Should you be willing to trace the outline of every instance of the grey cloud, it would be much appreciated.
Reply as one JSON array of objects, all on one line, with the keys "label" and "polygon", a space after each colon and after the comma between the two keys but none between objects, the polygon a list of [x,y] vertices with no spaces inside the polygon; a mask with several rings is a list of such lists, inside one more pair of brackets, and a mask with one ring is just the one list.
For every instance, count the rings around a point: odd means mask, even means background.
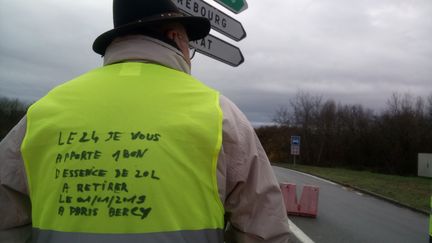
[{"label": "grey cloud", "polygon": [[[311,1],[295,0],[291,1],[277,0],[249,1],[249,9],[238,15],[228,14],[239,20],[244,26],[248,34],[247,38],[237,43],[216,33],[221,38],[240,47],[246,59],[244,64],[237,68],[230,67],[198,54],[193,61],[193,74],[205,83],[219,90],[237,104],[254,123],[269,122],[274,111],[280,105],[288,104],[288,100],[299,90],[321,95],[345,103],[359,103],[370,108],[381,109],[392,92],[409,92],[415,95],[426,96],[432,92],[432,23],[432,1],[428,0],[364,0],[360,1],[330,0]],[[12,1],[0,0],[0,34],[2,38],[0,45],[0,94],[28,99],[37,99],[54,86],[101,64],[101,59],[89,49],[95,37],[112,27],[111,12],[111,1],[53,0],[30,1],[18,0]],[[207,1],[215,6],[223,9],[212,1]]]}]

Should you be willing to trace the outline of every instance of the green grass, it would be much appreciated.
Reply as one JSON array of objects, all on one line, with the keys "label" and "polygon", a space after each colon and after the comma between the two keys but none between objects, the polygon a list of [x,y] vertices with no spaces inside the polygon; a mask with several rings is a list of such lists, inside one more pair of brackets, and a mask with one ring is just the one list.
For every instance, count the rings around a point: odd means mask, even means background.
[{"label": "green grass", "polygon": [[387,197],[400,203],[420,210],[426,212],[430,212],[431,182],[432,184],[432,179],[419,177],[407,177],[374,173],[366,171],[359,171],[337,168],[331,168],[297,165],[279,163],[275,165],[292,169],[318,176],[324,178],[346,185],[357,188]]}]

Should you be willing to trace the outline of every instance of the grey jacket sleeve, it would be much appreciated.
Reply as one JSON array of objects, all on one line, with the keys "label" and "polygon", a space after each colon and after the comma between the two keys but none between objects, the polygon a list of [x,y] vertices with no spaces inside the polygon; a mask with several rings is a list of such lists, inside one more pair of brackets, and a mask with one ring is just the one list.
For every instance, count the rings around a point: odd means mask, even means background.
[{"label": "grey jacket sleeve", "polygon": [[4,230],[22,226],[31,223],[31,208],[28,193],[27,182],[25,173],[23,160],[21,154],[20,147],[25,134],[26,126],[26,118],[24,117],[8,134],[0,143],[0,226],[0,230]]},{"label": "grey jacket sleeve", "polygon": [[[265,152],[257,137],[253,128],[245,116],[234,104],[221,95],[221,106],[224,113],[223,134],[223,148],[218,163],[218,169],[224,169],[219,166],[225,166],[225,171],[220,173],[225,175],[225,193],[224,204],[230,226],[226,235],[226,242],[253,243],[257,242],[282,243],[289,242],[290,237],[290,233],[287,216],[280,188],[269,161]],[[223,186],[221,182],[218,186]]]}]

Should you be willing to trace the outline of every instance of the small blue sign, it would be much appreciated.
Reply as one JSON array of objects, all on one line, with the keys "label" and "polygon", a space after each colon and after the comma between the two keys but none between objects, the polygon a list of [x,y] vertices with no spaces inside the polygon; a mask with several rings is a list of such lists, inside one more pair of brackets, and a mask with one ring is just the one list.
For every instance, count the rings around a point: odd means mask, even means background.
[{"label": "small blue sign", "polygon": [[291,143],[292,145],[296,145],[299,146],[300,144],[300,136],[291,136]]},{"label": "small blue sign", "polygon": [[291,136],[291,154],[294,155],[300,155],[300,136]]}]

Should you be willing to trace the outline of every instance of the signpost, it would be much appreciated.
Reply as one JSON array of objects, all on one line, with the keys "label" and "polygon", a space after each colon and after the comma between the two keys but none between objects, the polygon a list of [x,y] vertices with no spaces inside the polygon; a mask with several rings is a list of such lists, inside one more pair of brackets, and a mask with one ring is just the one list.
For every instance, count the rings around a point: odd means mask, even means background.
[{"label": "signpost", "polygon": [[224,41],[212,35],[209,35],[203,39],[195,41],[190,41],[190,46],[191,46],[201,53],[208,56],[232,66],[236,67],[240,65],[240,64],[244,62],[244,58],[239,48]]},{"label": "signpost", "polygon": [[246,1],[247,0],[214,0],[232,12],[237,14],[247,9],[248,5]]},{"label": "signpost", "polygon": [[[172,0],[175,5],[185,14],[194,16],[205,17],[209,20],[212,28],[213,29],[230,38],[236,41],[240,41],[246,37],[246,33],[241,23],[233,18],[202,0]],[[200,40],[190,42],[189,45],[200,53],[227,64],[236,67],[244,62],[244,58],[242,53],[239,48],[221,39],[209,34],[209,35]],[[247,8],[246,0],[214,0],[216,1],[235,13],[239,13]]]},{"label": "signpost", "polygon": [[295,159],[296,155],[300,155],[300,136],[291,136],[291,155],[293,155],[293,161],[294,165],[296,164]]},{"label": "signpost", "polygon": [[240,41],[246,37],[246,33],[241,23],[221,11],[210,5],[202,0],[173,0],[174,4],[182,11],[186,14],[195,16],[204,17],[208,18],[211,24],[212,28],[219,32],[236,41]]}]

